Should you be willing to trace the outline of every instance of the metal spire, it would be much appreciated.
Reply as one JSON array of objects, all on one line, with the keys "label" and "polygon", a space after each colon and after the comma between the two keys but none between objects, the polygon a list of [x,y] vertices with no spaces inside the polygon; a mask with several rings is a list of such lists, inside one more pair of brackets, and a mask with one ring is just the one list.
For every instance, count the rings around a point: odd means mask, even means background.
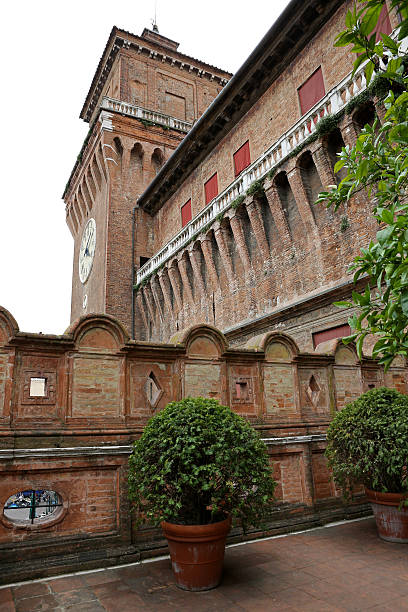
[{"label": "metal spire", "polygon": [[157,24],[157,0],[155,0],[154,11],[154,20],[152,21],[153,31],[159,33],[159,30]]}]

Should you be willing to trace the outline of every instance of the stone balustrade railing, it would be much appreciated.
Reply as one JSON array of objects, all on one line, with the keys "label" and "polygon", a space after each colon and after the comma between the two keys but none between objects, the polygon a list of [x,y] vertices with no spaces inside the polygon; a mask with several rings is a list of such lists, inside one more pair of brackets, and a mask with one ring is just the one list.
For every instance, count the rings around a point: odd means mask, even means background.
[{"label": "stone balustrade railing", "polygon": [[330,91],[295,124],[285,133],[261,156],[247,168],[221,193],[215,198],[202,210],[174,237],[145,264],[137,271],[136,280],[137,285],[139,284],[173,256],[197,235],[221,213],[227,210],[238,196],[244,195],[247,190],[255,181],[263,178],[279,163],[316,131],[317,123],[325,116],[339,112],[351,99],[363,91],[366,87],[366,82],[363,65],[352,78],[350,74]]},{"label": "stone balustrade railing", "polygon": [[191,128],[193,124],[167,115],[166,114],[151,110],[108,97],[103,97],[101,107],[102,109],[116,112],[143,120],[151,122],[187,133]]}]

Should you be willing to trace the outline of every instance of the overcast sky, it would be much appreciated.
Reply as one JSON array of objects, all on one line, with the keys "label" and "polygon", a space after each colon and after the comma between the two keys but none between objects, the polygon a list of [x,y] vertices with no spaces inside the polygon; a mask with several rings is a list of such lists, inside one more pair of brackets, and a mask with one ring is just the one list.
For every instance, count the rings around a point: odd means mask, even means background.
[{"label": "overcast sky", "polygon": [[[2,200],[0,224],[0,304],[9,310],[23,331],[61,334],[69,326],[73,241],[65,221],[65,206],[61,198],[65,186],[89,126],[79,119],[79,114],[111,29],[114,25],[140,35],[144,27],[150,27],[155,10],[155,0],[132,1],[128,0],[71,0],[63,3],[52,0],[21,0],[2,5],[3,25],[0,41],[2,64],[1,124],[2,138],[1,154]],[[253,0],[246,2],[211,0],[201,3],[182,0],[157,0],[157,21],[160,33],[179,42],[181,52],[232,72],[238,69],[287,4],[289,0]]]}]

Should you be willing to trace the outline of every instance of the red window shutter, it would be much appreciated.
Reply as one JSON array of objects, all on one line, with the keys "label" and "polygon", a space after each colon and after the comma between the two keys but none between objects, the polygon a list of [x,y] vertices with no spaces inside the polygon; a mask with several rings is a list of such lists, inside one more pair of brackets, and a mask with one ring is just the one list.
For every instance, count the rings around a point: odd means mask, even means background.
[{"label": "red window shutter", "polygon": [[214,198],[218,195],[218,186],[217,173],[216,173],[204,184],[205,194],[205,204],[207,204]]},{"label": "red window shutter", "polygon": [[191,203],[191,199],[189,199],[182,207],[181,209],[182,227],[184,227],[192,218]]},{"label": "red window shutter", "polygon": [[349,324],[344,324],[339,326],[338,326],[325,330],[319,332],[313,333],[313,344],[315,349],[320,343],[333,339],[345,337],[351,335],[351,330]]},{"label": "red window shutter", "polygon": [[250,160],[249,141],[246,141],[233,155],[234,162],[235,176],[238,176],[243,170],[249,166],[251,162]]},{"label": "red window shutter", "polygon": [[376,28],[372,31],[376,33],[376,41],[379,41],[381,38],[381,33],[388,35],[390,34],[392,30],[388,12],[386,4],[384,4],[378,20]]},{"label": "red window shutter", "polygon": [[321,67],[319,67],[303,85],[298,88],[298,92],[302,115],[306,113],[311,108],[321,99],[325,96],[325,91]]}]

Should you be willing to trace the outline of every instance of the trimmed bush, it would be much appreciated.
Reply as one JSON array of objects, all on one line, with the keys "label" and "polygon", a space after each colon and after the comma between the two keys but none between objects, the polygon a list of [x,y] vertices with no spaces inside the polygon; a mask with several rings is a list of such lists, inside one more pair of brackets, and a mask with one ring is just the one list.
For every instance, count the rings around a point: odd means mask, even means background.
[{"label": "trimmed bush", "polygon": [[371,390],[364,394],[337,413],[329,427],[327,436],[328,444],[326,451],[329,466],[332,470],[334,480],[342,488],[346,498],[351,495],[353,484],[363,484],[368,488],[379,492],[408,493],[408,396],[384,387]]},{"label": "trimmed bush", "polygon": [[150,420],[141,437],[135,442],[129,462],[129,497],[138,515],[138,523],[146,521],[157,525],[163,520],[180,524],[207,524],[223,519],[227,513],[241,520],[244,530],[247,525],[259,526],[271,513],[275,484],[265,445],[253,428],[241,417],[212,399],[188,398],[168,405]]}]

